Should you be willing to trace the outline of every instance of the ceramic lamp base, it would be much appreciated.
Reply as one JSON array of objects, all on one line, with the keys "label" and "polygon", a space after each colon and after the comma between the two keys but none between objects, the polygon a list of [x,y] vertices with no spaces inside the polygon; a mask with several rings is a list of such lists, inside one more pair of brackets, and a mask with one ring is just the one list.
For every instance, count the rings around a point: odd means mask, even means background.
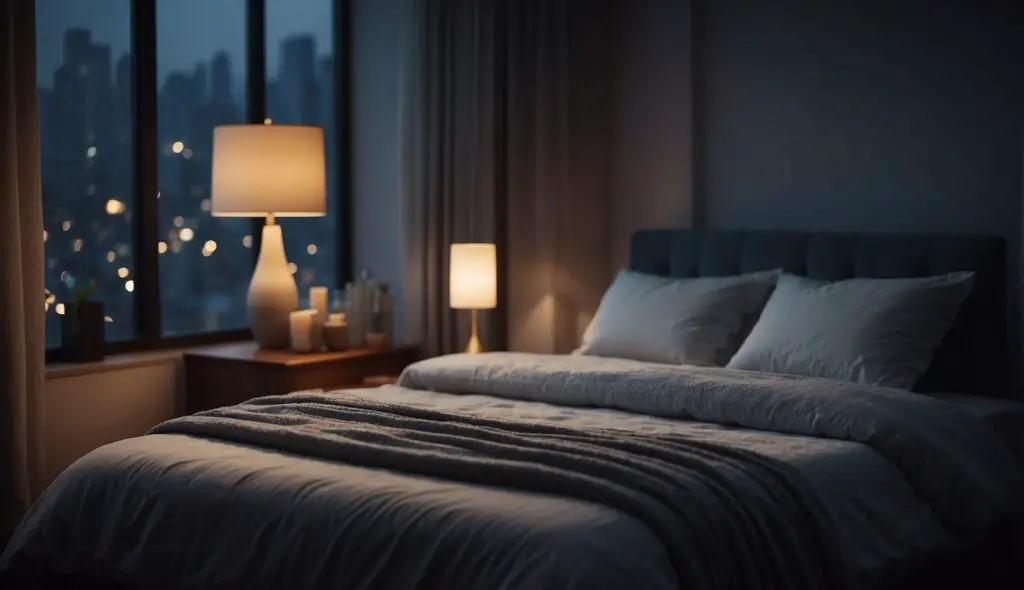
[{"label": "ceramic lamp base", "polygon": [[268,218],[268,224],[263,227],[260,253],[249,288],[247,297],[248,315],[254,339],[260,348],[269,349],[284,349],[290,346],[290,321],[289,314],[298,307],[298,289],[288,265],[284,247],[281,227],[273,223],[272,218]]}]

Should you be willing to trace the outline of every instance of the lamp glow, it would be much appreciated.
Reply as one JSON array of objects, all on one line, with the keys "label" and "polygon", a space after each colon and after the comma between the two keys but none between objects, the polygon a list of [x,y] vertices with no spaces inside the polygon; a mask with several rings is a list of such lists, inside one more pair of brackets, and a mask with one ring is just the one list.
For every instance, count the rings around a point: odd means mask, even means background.
[{"label": "lamp glow", "polygon": [[449,304],[452,309],[471,309],[471,333],[466,352],[477,353],[484,351],[478,336],[477,310],[497,308],[497,274],[496,245],[487,243],[464,243],[451,245],[449,275]]}]

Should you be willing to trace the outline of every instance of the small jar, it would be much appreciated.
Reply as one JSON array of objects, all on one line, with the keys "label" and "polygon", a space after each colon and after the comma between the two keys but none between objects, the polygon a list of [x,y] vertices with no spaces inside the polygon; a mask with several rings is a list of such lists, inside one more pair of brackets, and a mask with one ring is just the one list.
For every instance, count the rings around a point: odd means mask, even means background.
[{"label": "small jar", "polygon": [[348,327],[344,313],[332,313],[322,328],[322,333],[323,341],[329,351],[342,351],[348,348],[349,342]]}]

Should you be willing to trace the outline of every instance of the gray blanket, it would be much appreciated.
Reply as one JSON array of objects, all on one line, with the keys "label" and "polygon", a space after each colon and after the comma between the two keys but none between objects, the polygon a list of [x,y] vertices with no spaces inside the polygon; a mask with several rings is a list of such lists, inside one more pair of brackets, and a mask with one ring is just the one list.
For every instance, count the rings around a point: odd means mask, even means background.
[{"label": "gray blanket", "polygon": [[619,431],[582,431],[563,427],[442,412],[410,406],[312,393],[260,398],[241,405],[172,420],[157,427],[153,433],[188,434],[272,447],[279,450],[467,482],[555,494],[601,503],[631,515],[647,525],[663,543],[683,588],[698,589],[739,588],[840,588],[847,578],[830,543],[834,537],[826,514],[797,472],[784,463],[748,451],[672,435],[652,435]]},{"label": "gray blanket", "polygon": [[422,361],[404,371],[399,384],[409,388],[542,401],[560,405],[611,408],[657,416],[739,426],[751,429],[865,443],[898,467],[919,495],[965,545],[978,540],[1004,518],[1018,518],[1020,489],[1024,489],[1024,477],[1009,451],[991,428],[949,404],[905,391],[830,380],[702,367],[659,365],[626,360],[578,356],[556,356],[515,353],[495,353],[483,355],[455,355]]}]

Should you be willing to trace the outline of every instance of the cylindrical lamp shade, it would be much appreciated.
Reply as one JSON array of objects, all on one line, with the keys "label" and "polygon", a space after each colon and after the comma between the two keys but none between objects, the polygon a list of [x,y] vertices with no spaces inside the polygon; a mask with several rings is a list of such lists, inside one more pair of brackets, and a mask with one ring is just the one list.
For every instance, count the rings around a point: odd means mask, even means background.
[{"label": "cylindrical lamp shade", "polygon": [[283,217],[304,217],[323,216],[326,211],[325,163],[323,131],[320,127],[291,125],[221,125],[214,129],[212,181],[212,215],[222,217],[260,217],[270,214]]},{"label": "cylindrical lamp shade", "polygon": [[473,243],[451,244],[450,264],[449,273],[450,277],[449,306],[454,309],[491,309],[497,307],[497,283],[496,248],[494,244]]}]

